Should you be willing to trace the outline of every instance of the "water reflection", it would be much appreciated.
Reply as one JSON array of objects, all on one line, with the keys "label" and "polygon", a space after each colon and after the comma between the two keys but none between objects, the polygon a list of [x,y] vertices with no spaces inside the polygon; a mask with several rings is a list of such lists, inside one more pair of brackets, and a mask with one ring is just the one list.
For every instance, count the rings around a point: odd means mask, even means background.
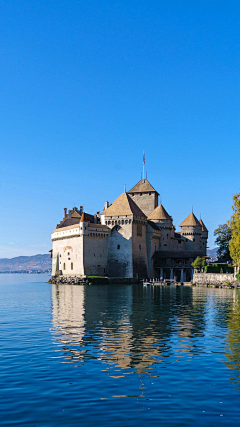
[{"label": "water reflection", "polygon": [[81,348],[85,330],[84,324],[85,324],[84,314],[85,310],[84,301],[85,295],[85,291],[84,287],[60,285],[52,285],[52,319],[55,337],[57,341],[62,347],[66,355],[72,359],[73,358],[81,359],[84,351]]},{"label": "water reflection", "polygon": [[168,363],[171,356],[186,353],[190,356],[202,350],[198,337],[203,337],[206,325],[206,311],[207,295],[195,288],[164,286],[146,289],[141,286],[93,286],[89,287],[64,285],[52,285],[53,313],[53,331],[59,344],[61,344],[66,356],[71,359],[93,358],[101,360],[105,363],[125,369],[133,368],[140,371],[158,363]]},{"label": "water reflection", "polygon": [[[133,369],[139,373],[158,364],[167,364],[179,361],[183,357],[190,359],[197,355],[210,351],[206,344],[206,339],[210,339],[211,352],[222,352],[227,343],[228,347],[225,355],[227,359],[226,366],[240,373],[240,342],[239,338],[240,322],[240,294],[230,290],[185,287],[163,286],[152,288],[144,288],[140,286],[93,286],[89,287],[65,285],[52,285],[52,298],[53,334],[54,338],[64,351],[64,361],[91,361],[117,367],[124,370]],[[235,382],[239,383],[237,378],[232,378]]]},{"label": "water reflection", "polygon": [[[240,313],[240,292],[238,291],[234,293],[235,298],[233,299],[232,310],[227,310],[227,334],[226,339],[228,346],[227,351],[225,355],[227,359],[226,366],[231,369],[240,373]],[[231,377],[231,381],[235,384],[240,384],[240,377],[236,372],[236,375]]]}]

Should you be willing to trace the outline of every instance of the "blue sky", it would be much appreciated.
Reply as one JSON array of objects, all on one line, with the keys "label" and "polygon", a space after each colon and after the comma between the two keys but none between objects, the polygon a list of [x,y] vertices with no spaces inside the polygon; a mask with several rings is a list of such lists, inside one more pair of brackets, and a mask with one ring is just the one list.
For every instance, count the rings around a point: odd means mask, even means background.
[{"label": "blue sky", "polygon": [[111,202],[123,192],[125,183],[128,190],[139,180],[142,168],[142,151],[146,152],[146,168],[149,180],[161,195],[163,205],[172,216],[176,227],[193,210],[197,217],[201,216],[209,230],[209,247],[214,247],[213,230],[231,216],[232,195],[239,191],[239,156],[240,42],[240,4],[236,1],[139,1],[75,1],[32,0],[26,1],[9,0],[1,2],[0,27],[1,154],[0,158],[1,176],[1,202],[0,221],[1,227],[0,258],[48,252],[51,247],[50,235],[63,215],[63,208],[83,205],[89,214],[103,209],[105,199]]}]

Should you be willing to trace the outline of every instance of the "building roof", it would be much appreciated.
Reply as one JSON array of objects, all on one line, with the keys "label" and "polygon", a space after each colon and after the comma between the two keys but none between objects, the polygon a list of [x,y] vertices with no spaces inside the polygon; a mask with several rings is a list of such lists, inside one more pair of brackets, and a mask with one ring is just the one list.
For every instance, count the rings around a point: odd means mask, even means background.
[{"label": "building roof", "polygon": [[79,224],[79,218],[67,218],[63,220],[57,227],[59,229],[65,227],[67,227],[73,225]]},{"label": "building roof", "polygon": [[81,216],[76,210],[74,211],[73,212],[71,215],[72,218],[79,218],[80,220]]},{"label": "building roof", "polygon": [[180,227],[189,226],[197,226],[202,228],[202,226],[199,222],[195,215],[191,212],[180,225]]},{"label": "building roof", "polygon": [[171,216],[170,216],[162,205],[163,204],[160,204],[152,211],[148,217],[148,219],[153,220],[172,220]]},{"label": "building roof", "polygon": [[170,259],[172,258],[177,259],[185,259],[194,258],[194,259],[198,256],[203,256],[203,252],[199,251],[188,251],[179,250],[175,251],[155,251],[155,252],[152,258],[155,259],[163,259],[161,258]]},{"label": "building roof", "polygon": [[152,192],[156,192],[158,194],[154,188],[152,186],[147,179],[142,180],[142,178],[132,189],[127,192],[130,193],[137,193]]},{"label": "building roof", "polygon": [[107,217],[111,216],[130,215],[132,215],[146,217],[145,215],[141,210],[135,203],[128,194],[124,192],[102,213]]},{"label": "building roof", "polygon": [[202,231],[204,231],[208,232],[208,231],[205,225],[202,220],[201,218],[199,222],[200,223],[202,227]]}]

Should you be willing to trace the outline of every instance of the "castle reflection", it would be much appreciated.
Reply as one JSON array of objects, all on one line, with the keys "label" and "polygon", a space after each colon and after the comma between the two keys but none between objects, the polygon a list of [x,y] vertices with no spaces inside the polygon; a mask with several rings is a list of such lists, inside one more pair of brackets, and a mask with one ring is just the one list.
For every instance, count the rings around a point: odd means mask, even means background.
[{"label": "castle reflection", "polygon": [[124,369],[133,368],[139,372],[153,365],[160,363],[168,363],[171,357],[186,353],[191,356],[201,350],[198,344],[197,337],[204,335],[206,324],[206,307],[207,295],[199,294],[199,289],[188,287],[161,286],[147,289],[139,285],[129,286],[114,286],[100,285],[96,286],[52,285],[52,297],[53,335],[64,352],[65,361],[80,361],[97,359],[109,365],[114,365]]}]

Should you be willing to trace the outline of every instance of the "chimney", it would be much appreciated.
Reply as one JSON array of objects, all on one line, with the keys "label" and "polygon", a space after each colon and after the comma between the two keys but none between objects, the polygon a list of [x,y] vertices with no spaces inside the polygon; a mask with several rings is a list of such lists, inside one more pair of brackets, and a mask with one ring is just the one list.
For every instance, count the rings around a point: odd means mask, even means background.
[{"label": "chimney", "polygon": [[94,224],[97,224],[97,215],[95,213],[94,218]]},{"label": "chimney", "polygon": [[105,211],[109,206],[109,202],[107,201],[105,201],[104,208]]},{"label": "chimney", "polygon": [[80,214],[82,214],[83,208],[83,206],[80,206]]},{"label": "chimney", "polygon": [[64,218],[66,218],[67,214],[67,208],[64,208]]},{"label": "chimney", "polygon": [[71,211],[70,209],[68,213],[69,215],[69,219],[71,219]]}]

